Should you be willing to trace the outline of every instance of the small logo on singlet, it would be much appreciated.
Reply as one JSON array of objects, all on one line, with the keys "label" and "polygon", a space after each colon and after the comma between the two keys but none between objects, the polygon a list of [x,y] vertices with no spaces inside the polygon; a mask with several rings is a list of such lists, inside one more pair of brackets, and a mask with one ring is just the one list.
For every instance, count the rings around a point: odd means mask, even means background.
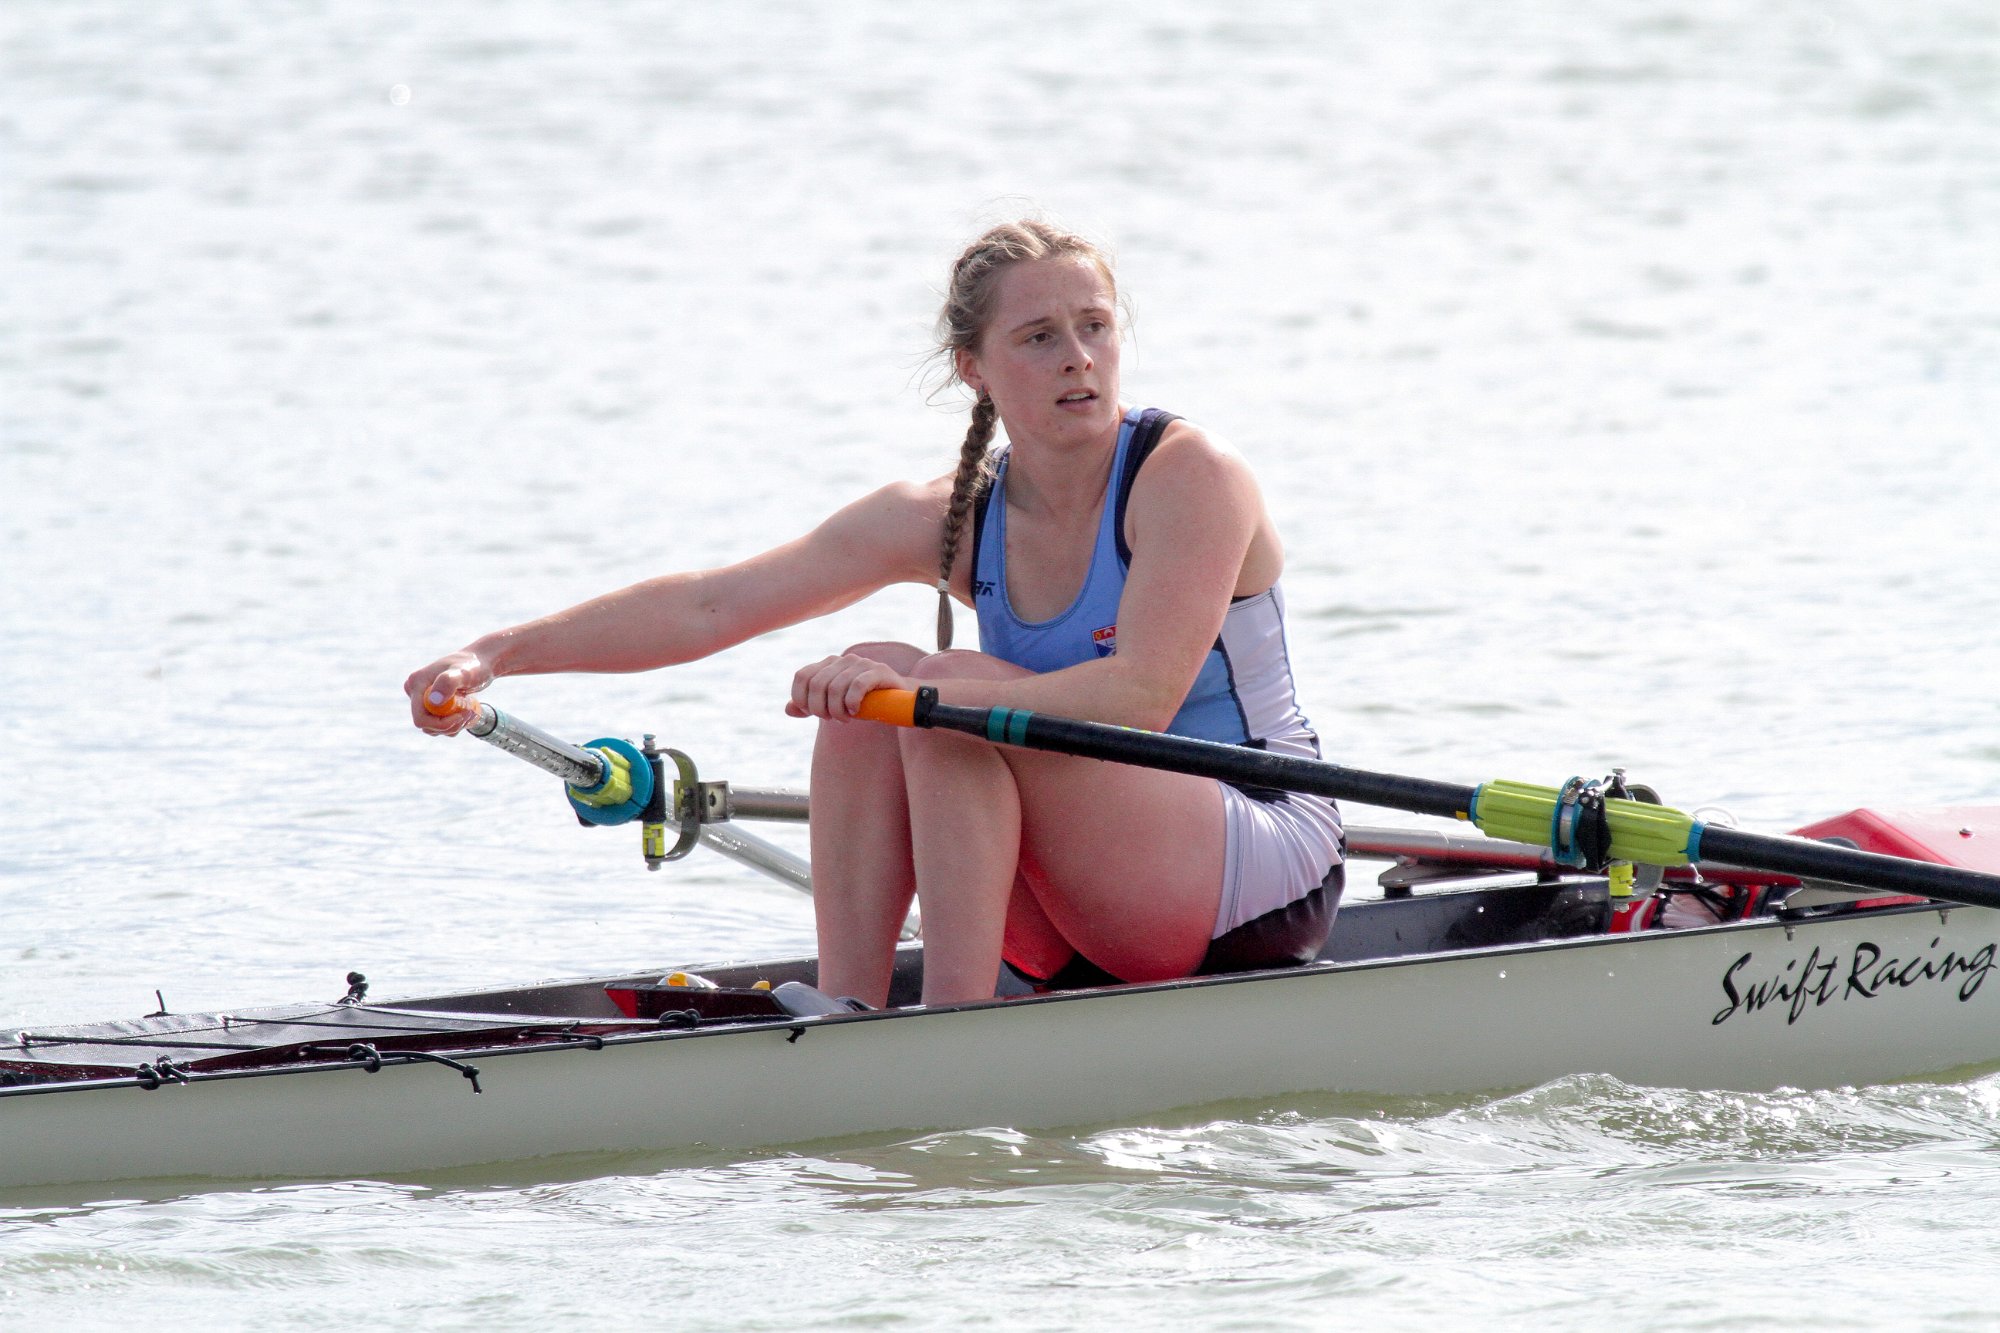
[{"label": "small logo on singlet", "polygon": [[1093,631],[1091,637],[1098,656],[1105,657],[1113,655],[1116,650],[1116,627],[1115,623]]},{"label": "small logo on singlet", "polygon": [[994,582],[989,580],[973,579],[973,594],[975,598],[991,596],[996,588]]}]

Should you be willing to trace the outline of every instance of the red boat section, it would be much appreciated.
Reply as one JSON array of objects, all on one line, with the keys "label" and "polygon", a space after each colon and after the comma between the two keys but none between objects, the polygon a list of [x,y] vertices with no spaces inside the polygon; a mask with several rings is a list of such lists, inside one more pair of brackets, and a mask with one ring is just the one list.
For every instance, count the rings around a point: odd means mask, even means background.
[{"label": "red boat section", "polygon": [[1896,811],[1855,810],[1796,830],[1797,835],[1815,839],[1843,838],[1852,842],[1862,850],[2000,874],[2000,806],[1968,806]]}]

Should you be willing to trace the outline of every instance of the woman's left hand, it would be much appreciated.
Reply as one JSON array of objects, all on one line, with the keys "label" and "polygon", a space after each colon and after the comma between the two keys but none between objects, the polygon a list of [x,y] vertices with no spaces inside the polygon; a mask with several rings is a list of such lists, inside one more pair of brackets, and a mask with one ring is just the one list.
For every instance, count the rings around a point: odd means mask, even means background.
[{"label": "woman's left hand", "polygon": [[815,717],[844,721],[853,719],[867,694],[878,689],[914,689],[916,684],[878,661],[853,654],[845,654],[828,658],[800,669],[794,676],[791,698],[786,705],[787,715],[798,718]]}]

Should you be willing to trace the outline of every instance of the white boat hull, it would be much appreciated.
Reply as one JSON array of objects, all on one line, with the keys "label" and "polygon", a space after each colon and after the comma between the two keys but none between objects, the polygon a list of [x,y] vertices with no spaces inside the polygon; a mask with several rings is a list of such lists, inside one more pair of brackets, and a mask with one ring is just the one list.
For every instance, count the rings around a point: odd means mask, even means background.
[{"label": "white boat hull", "polygon": [[13,1089],[0,1098],[0,1188],[166,1177],[271,1178],[383,1176],[579,1152],[763,1145],[858,1133],[1002,1125],[1047,1127],[1121,1120],[1213,1101],[1303,1093],[1456,1094],[1527,1087],[1569,1074],[1606,1073],[1635,1084],[1744,1090],[1860,1084],[1922,1076],[2000,1060],[2000,982],[1989,978],[2000,943],[2000,911],[1934,907],[1883,910],[1788,924],[1767,919],[1692,931],[1605,936],[918,1011],[907,1010],[613,1039],[602,1049],[542,1048],[461,1055],[479,1065],[483,1093],[437,1064],[389,1064],[373,1074],[345,1063],[141,1089],[127,1082]]}]

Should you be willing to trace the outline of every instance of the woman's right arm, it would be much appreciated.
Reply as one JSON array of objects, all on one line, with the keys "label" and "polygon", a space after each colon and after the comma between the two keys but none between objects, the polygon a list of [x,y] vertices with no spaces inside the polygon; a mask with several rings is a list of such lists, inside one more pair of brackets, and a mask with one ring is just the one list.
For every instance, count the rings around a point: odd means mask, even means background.
[{"label": "woman's right arm", "polygon": [[452,734],[471,720],[468,711],[433,717],[424,707],[481,690],[501,676],[565,672],[636,672],[698,659],[778,628],[836,611],[893,582],[931,582],[949,479],[889,485],[840,510],[805,536],[725,568],[658,576],[530,622],[486,635],[409,675],[404,685],[416,726],[431,733]]}]

